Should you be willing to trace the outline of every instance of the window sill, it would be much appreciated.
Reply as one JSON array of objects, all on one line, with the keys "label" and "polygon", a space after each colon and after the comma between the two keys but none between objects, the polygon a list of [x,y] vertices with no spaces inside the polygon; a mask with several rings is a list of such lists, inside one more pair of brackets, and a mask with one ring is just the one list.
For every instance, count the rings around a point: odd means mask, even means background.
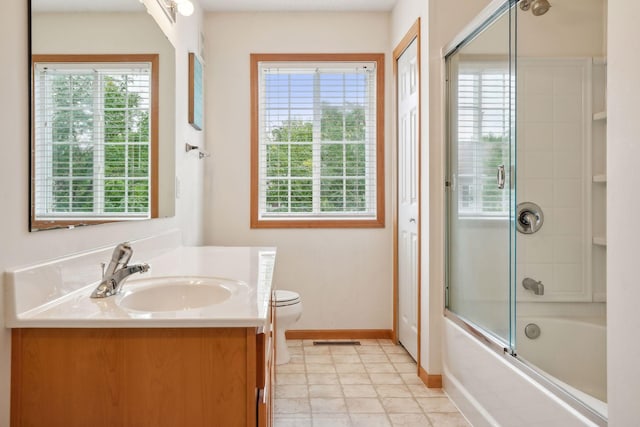
[{"label": "window sill", "polygon": [[337,229],[338,228],[344,229],[349,228],[357,229],[370,228],[385,228],[385,223],[384,218],[370,219],[282,219],[258,219],[252,218],[251,225],[251,229],[275,229],[298,228],[328,229],[331,228]]}]

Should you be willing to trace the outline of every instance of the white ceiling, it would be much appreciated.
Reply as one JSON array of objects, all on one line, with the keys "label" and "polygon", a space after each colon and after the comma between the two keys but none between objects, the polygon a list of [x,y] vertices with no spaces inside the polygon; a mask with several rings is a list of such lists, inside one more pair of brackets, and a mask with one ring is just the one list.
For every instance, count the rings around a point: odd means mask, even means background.
[{"label": "white ceiling", "polygon": [[201,5],[205,11],[390,11],[398,0],[199,0]]}]

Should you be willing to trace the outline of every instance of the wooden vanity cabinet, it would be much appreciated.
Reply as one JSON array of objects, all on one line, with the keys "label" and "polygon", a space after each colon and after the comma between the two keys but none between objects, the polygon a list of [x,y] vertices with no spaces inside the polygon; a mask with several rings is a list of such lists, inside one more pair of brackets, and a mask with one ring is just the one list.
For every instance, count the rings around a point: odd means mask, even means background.
[{"label": "wooden vanity cabinet", "polygon": [[262,328],[33,328],[13,329],[12,335],[11,426],[122,427],[181,427],[236,427],[272,426],[272,347],[271,324],[270,319]]},{"label": "wooden vanity cabinet", "polygon": [[[260,339],[263,344],[264,351],[260,351],[261,344],[259,345],[258,356],[263,355],[263,360],[258,359],[258,388],[259,392],[257,397],[258,419],[258,427],[271,427],[274,425],[273,418],[274,414],[275,360],[275,307],[271,303],[268,321],[265,326]],[[260,377],[261,373],[265,376]],[[262,365],[263,369],[259,369]]]}]

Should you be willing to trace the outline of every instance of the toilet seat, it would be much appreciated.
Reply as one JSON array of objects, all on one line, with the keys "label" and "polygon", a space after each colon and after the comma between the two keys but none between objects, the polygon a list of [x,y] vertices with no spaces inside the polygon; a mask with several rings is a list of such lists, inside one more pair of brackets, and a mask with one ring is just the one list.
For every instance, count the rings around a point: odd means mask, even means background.
[{"label": "toilet seat", "polygon": [[275,290],[275,297],[273,303],[276,307],[281,307],[288,306],[300,303],[300,296],[297,292],[282,290]]}]

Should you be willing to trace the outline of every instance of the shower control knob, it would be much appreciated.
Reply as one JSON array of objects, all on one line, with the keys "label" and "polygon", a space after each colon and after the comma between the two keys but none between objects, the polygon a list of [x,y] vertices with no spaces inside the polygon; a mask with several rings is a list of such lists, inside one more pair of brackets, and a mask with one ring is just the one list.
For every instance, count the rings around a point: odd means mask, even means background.
[{"label": "shower control knob", "polygon": [[540,230],[544,222],[544,216],[541,208],[537,204],[530,202],[524,202],[519,204],[518,203],[516,218],[515,220],[518,231],[524,234],[531,234]]}]

